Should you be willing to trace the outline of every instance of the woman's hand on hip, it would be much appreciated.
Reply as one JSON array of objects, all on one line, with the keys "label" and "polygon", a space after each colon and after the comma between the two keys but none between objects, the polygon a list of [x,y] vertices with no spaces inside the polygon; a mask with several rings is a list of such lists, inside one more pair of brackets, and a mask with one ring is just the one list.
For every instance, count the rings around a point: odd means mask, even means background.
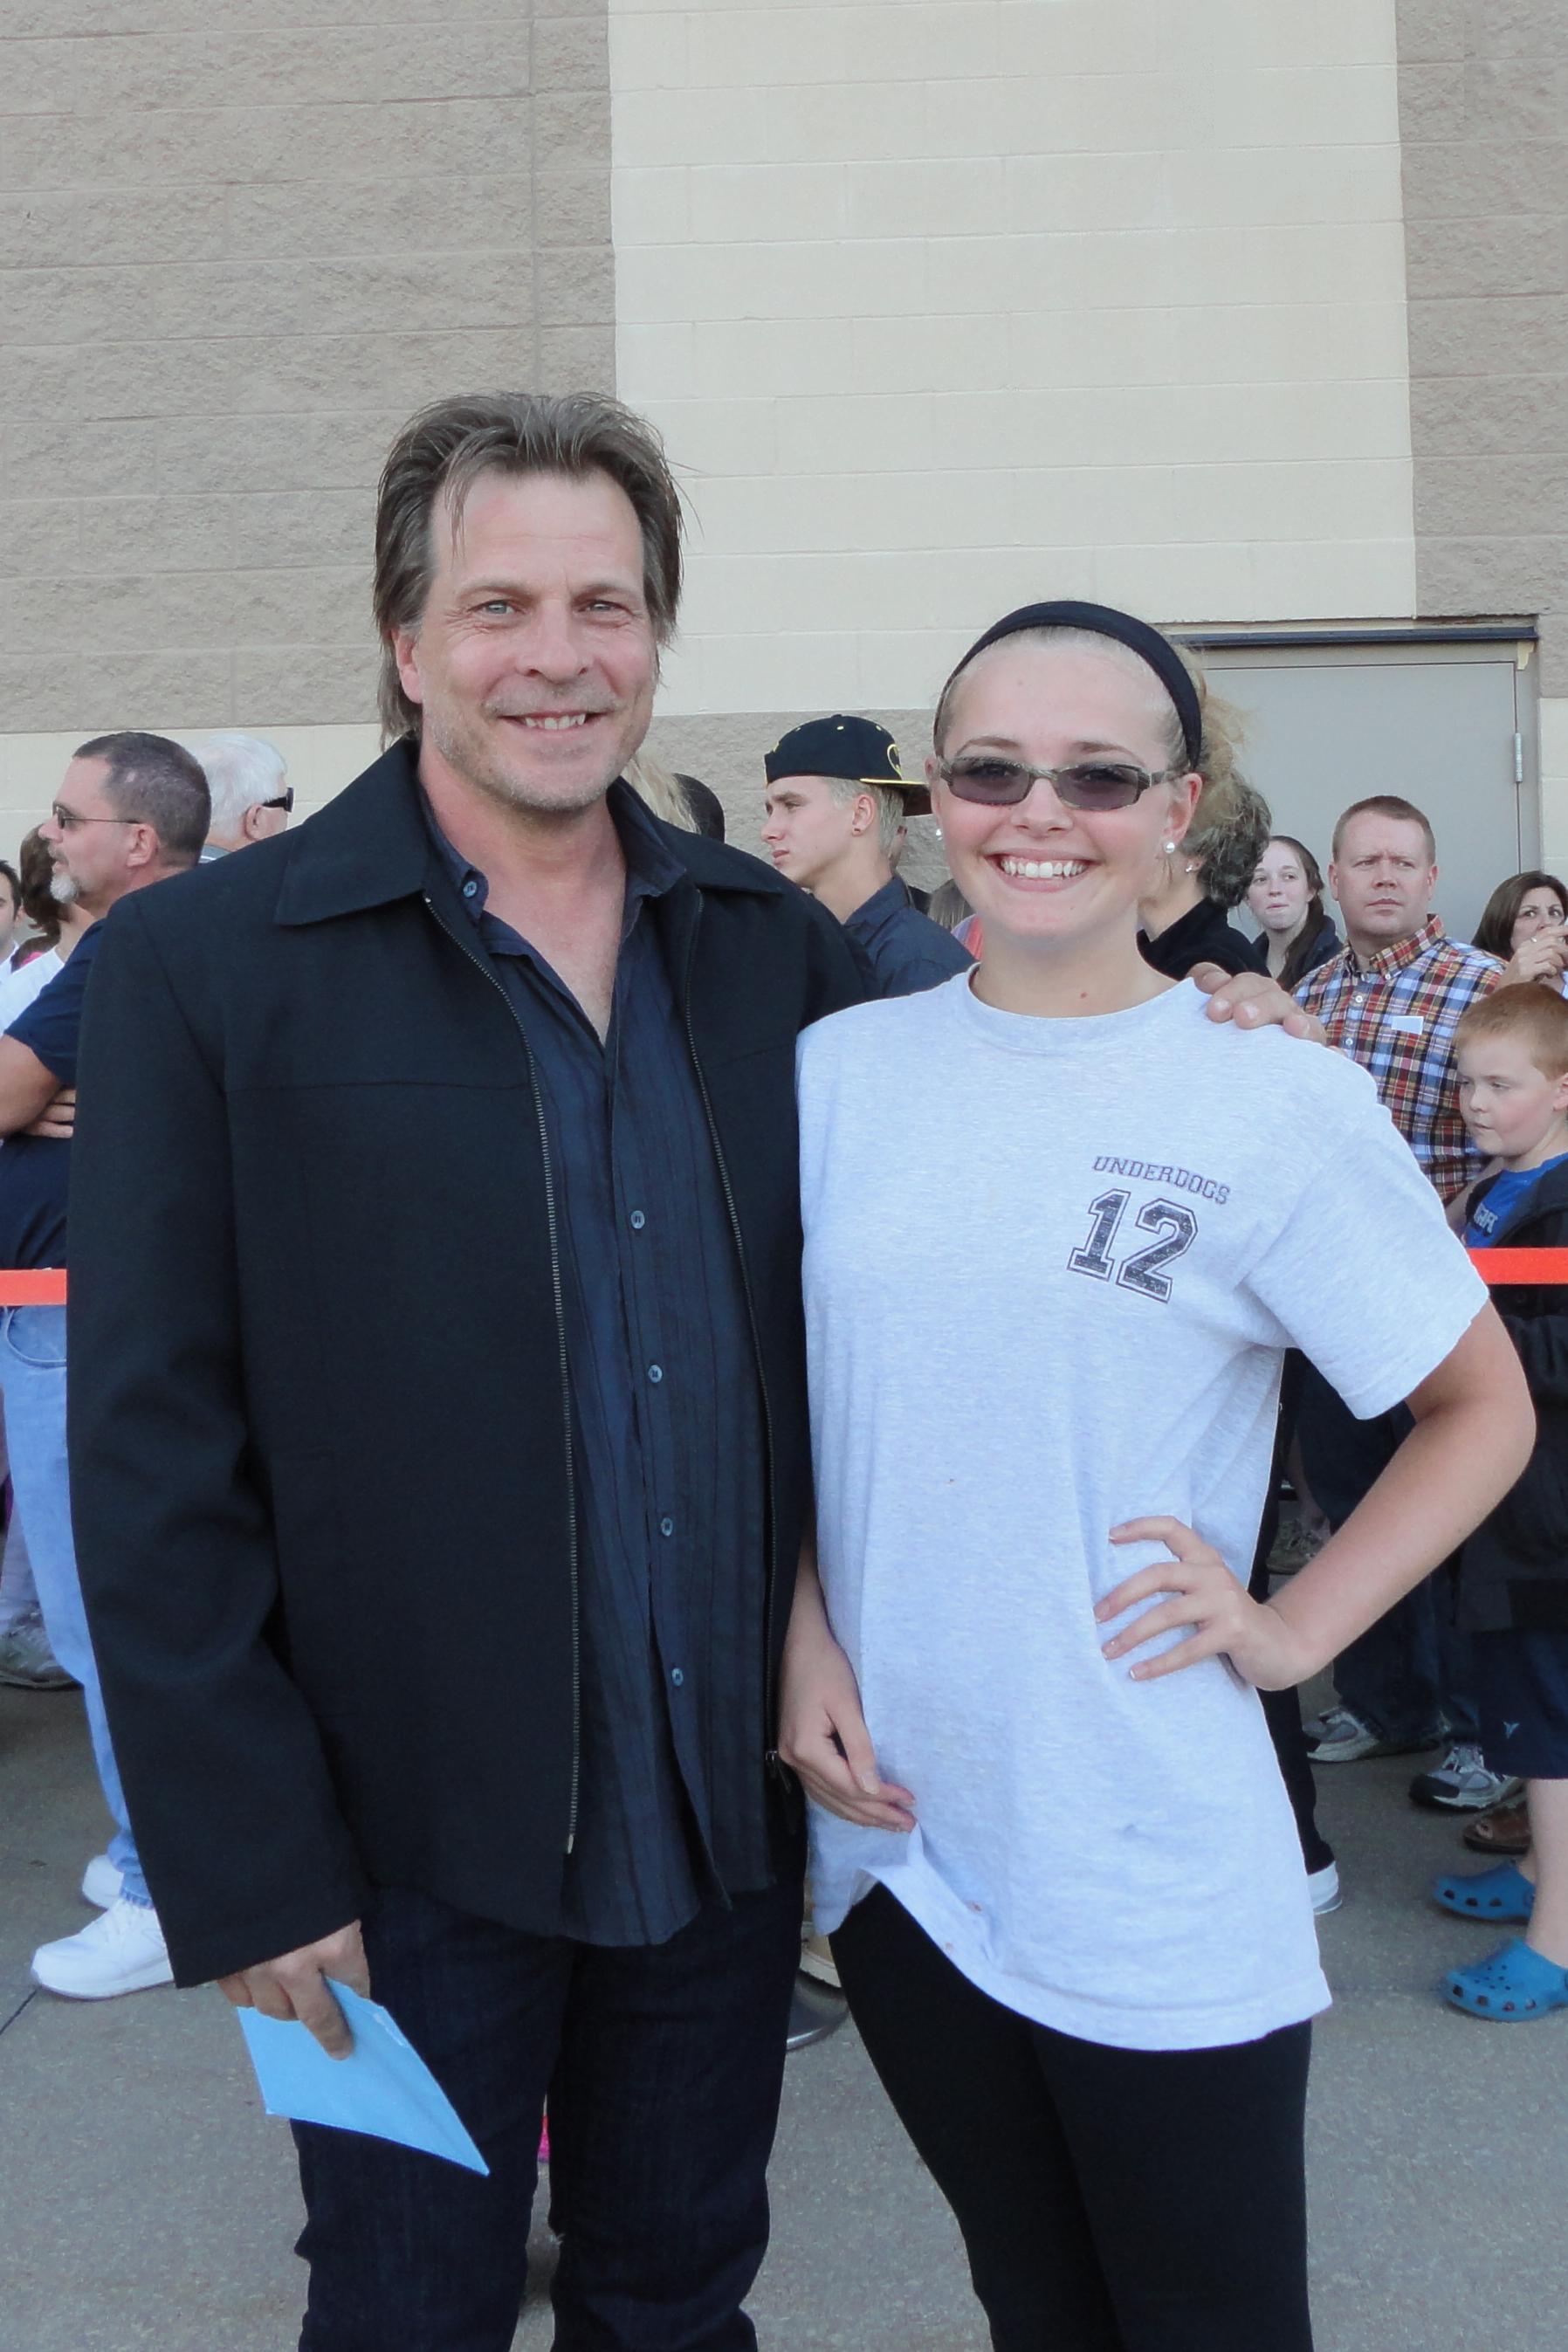
[{"label": "woman's hand on hip", "polygon": [[1126,1523],[1110,1530],[1111,1543],[1152,1542],[1166,1544],[1173,1558],[1133,1574],[1096,1606],[1096,1620],[1104,1623],[1145,1601],[1153,1603],[1101,1648],[1103,1656],[1114,1663],[1159,1635],[1185,1631],[1186,1638],[1154,1658],[1131,1666],[1131,1678],[1142,1681],[1162,1678],[1210,1657],[1225,1656],[1243,1678],[1261,1689],[1289,1688],[1308,1676],[1322,1662],[1309,1654],[1302,1639],[1270,1606],[1253,1600],[1215,1551],[1179,1519],[1155,1516]]},{"label": "woman's hand on hip", "polygon": [[862,1710],[855,1674],[842,1648],[826,1633],[808,1643],[793,1642],[785,1657],[781,1703],[780,1756],[798,1775],[809,1797],[826,1810],[860,1826],[904,1832],[914,1827],[913,1799],[909,1790],[882,1780]]}]

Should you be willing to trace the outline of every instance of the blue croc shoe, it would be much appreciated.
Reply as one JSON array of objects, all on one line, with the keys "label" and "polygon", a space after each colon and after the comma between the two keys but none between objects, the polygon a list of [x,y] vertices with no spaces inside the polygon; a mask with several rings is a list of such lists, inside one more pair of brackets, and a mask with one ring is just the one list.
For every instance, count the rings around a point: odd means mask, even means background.
[{"label": "blue croc shoe", "polygon": [[1529,1947],[1522,1939],[1508,1942],[1475,1967],[1452,1972],[1443,1983],[1446,1999],[1468,2014],[1490,2021],[1521,2021],[1568,2008],[1568,1972]]},{"label": "blue croc shoe", "polygon": [[1494,1924],[1525,1922],[1531,1916],[1536,1889],[1512,1861],[1505,1861],[1481,1873],[1445,1875],[1435,1881],[1432,1891],[1437,1904],[1453,1914]]}]

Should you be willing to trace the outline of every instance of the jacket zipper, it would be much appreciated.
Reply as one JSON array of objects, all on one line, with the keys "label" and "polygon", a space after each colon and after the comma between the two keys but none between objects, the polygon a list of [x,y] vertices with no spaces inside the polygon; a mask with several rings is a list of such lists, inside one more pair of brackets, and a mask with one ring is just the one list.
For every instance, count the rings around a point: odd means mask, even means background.
[{"label": "jacket zipper", "polygon": [[581,1729],[581,1678],[578,1528],[570,1381],[553,1177],[542,1097],[524,1025],[500,979],[447,923],[427,892],[423,901],[440,930],[500,997],[518,1033],[527,1064],[542,1156],[552,1285],[556,1324],[565,1448],[565,1471],[568,1505],[572,1655],[572,1757],[570,1799],[565,1853],[573,1852],[579,1805]]},{"label": "jacket zipper", "polygon": [[774,1498],[774,1437],[763,1356],[742,1230],[726,1160],[695,1037],[691,1011],[691,979],[702,906],[700,897],[687,948],[682,993],[682,1010],[686,1034],[734,1243],[756,1366],[763,1418],[767,1489],[768,1561],[764,1595],[764,1715],[765,1764],[775,1772],[783,1772],[777,1751],[773,1647],[778,1549],[778,1533]]}]

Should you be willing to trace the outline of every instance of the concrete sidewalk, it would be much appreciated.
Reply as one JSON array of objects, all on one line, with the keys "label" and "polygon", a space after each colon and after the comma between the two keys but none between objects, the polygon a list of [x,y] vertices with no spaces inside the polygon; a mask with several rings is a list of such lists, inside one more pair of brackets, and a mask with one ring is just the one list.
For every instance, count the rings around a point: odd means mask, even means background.
[{"label": "concrete sidewalk", "polygon": [[[304,2273],[289,2251],[300,2217],[286,2129],[261,2116],[234,2021],[216,1992],[142,1994],[103,2004],[67,2004],[31,1989],[26,1965],[34,1944],[85,1919],[76,1885],[106,1832],[75,1697],[0,1692],[0,2352],[287,2352],[295,2344]],[[1461,1859],[1453,1822],[1414,1812],[1403,1795],[1408,1767],[1387,1762],[1323,1772],[1326,1819],[1349,1886],[1346,1908],[1324,1923],[1323,1948],[1338,2005],[1320,2027],[1313,2095],[1311,2174],[1319,2352],[1560,2352],[1568,2336],[1568,2014],[1511,2030],[1473,2023],[1440,2007],[1430,1988],[1447,1961],[1488,1948],[1489,1931],[1445,1920],[1422,1899],[1428,1877]],[[791,2062],[775,2168],[775,2240],[752,2305],[767,2352],[982,2352],[985,2342],[947,2212],[905,2145],[850,2028]],[[551,2340],[546,2240],[516,2346],[542,2352]]]}]

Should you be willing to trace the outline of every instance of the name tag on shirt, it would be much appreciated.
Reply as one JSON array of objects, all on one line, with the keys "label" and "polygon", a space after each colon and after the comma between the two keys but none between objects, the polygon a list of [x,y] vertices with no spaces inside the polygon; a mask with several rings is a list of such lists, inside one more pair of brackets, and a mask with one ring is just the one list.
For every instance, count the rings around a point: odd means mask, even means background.
[{"label": "name tag on shirt", "polygon": [[1414,1014],[1386,1016],[1384,1024],[1386,1028],[1407,1034],[1417,1035],[1423,1034],[1425,1024],[1424,1018]]}]

